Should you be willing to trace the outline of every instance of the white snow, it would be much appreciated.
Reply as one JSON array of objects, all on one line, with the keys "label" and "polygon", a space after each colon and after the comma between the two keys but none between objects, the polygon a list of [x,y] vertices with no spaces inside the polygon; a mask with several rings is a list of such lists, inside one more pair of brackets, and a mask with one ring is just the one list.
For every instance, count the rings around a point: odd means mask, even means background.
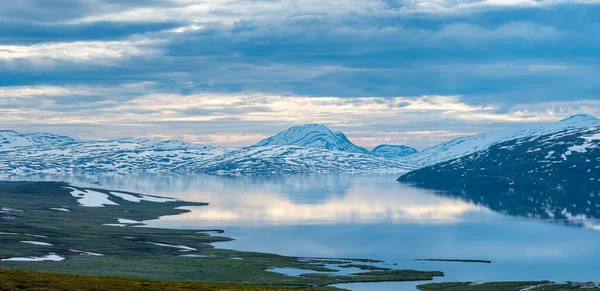
[{"label": "white snow", "polygon": [[18,235],[18,233],[12,233],[4,232],[0,232],[0,235]]},{"label": "white snow", "polygon": [[206,255],[190,254],[187,254],[183,255],[178,255],[181,257],[186,257],[203,258],[211,258],[216,256],[212,255]]},{"label": "white snow", "polygon": [[167,247],[176,248],[180,249],[180,251],[196,251],[197,249],[190,247],[182,245],[173,245],[160,243],[148,242],[147,243],[159,246]]},{"label": "white snow", "polygon": [[338,151],[360,153],[367,154],[369,151],[350,142],[344,134],[340,132],[333,133],[327,126],[316,124],[308,124],[310,125],[296,126],[292,127],[276,135],[263,140],[253,146],[259,147],[270,146],[297,146]]},{"label": "white snow", "polygon": [[70,210],[65,208],[49,208],[52,210],[64,212],[70,212]]},{"label": "white snow", "polygon": [[589,142],[596,140],[600,140],[600,133],[595,134],[586,136],[584,136],[582,138]]},{"label": "white snow", "polygon": [[52,246],[52,244],[43,242],[35,241],[20,241],[23,243],[35,245],[48,246]]},{"label": "white snow", "polygon": [[71,195],[78,199],[79,204],[84,207],[103,207],[106,205],[120,205],[110,200],[108,195],[100,192],[89,190],[81,190],[73,188],[67,187],[66,189],[71,190]]},{"label": "white snow", "polygon": [[29,236],[41,238],[47,238],[49,237],[42,235],[30,234],[26,234],[24,235]]},{"label": "white snow", "polygon": [[569,118],[550,124],[519,127],[495,131],[466,137],[458,138],[424,150],[418,153],[399,159],[403,161],[419,167],[423,167],[464,156],[487,149],[492,146],[502,142],[519,138],[531,137],[562,132],[566,134],[565,130],[600,126],[600,120],[590,115],[581,114],[573,116]]},{"label": "white snow", "polygon": [[176,199],[163,197],[159,197],[144,195],[134,195],[126,193],[115,191],[111,191],[110,194],[121,198],[127,201],[132,202],[139,203],[142,201],[154,202],[158,203],[173,202],[179,201]]},{"label": "white snow", "polygon": [[[341,133],[332,132],[324,126],[312,125],[292,128],[250,147],[242,148],[210,147],[175,141],[128,139],[109,141],[74,141],[66,137],[60,137],[47,134],[38,134],[25,139],[21,138],[22,134],[0,130],[0,144],[5,137],[10,146],[0,145],[0,172],[17,174],[34,173],[62,173],[107,172],[130,173],[135,172],[158,173],[201,173],[225,175],[324,173],[401,173],[484,150],[495,144],[518,138],[527,138],[523,142],[530,141],[540,135],[551,134],[559,137],[579,128],[600,127],[600,120],[588,115],[578,115],[555,123],[506,129],[452,140],[411,155],[397,159],[386,159],[380,158],[353,144]],[[125,200],[138,203],[142,201],[163,202],[174,201],[170,199],[114,192],[108,198],[102,194],[81,190],[78,196],[92,193],[98,199],[88,207],[100,207],[113,204],[113,195]],[[585,138],[589,142],[599,139],[598,135],[590,135]],[[67,162],[74,160],[85,161],[78,163]],[[560,157],[560,152],[553,157]]]},{"label": "white snow", "polygon": [[0,261],[12,261],[31,262],[52,261],[61,261],[65,260],[65,258],[55,254],[51,254],[41,257],[17,257],[5,259],[1,259]]},{"label": "white snow", "polygon": [[105,256],[102,254],[96,253],[83,251],[72,249],[69,250],[72,252],[74,252],[79,253],[83,255],[96,256]]},{"label": "white snow", "polygon": [[142,222],[134,220],[119,218],[118,219],[119,224],[142,224]]},{"label": "white snow", "polygon": [[101,225],[107,226],[122,227],[128,226],[124,224],[103,224]]}]

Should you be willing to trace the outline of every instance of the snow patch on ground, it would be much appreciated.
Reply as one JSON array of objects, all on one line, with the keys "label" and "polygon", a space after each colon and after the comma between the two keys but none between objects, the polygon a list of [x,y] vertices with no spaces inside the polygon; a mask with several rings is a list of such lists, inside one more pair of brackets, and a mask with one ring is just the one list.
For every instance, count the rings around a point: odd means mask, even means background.
[{"label": "snow patch on ground", "polygon": [[35,245],[48,246],[53,246],[52,244],[43,242],[35,241],[20,241],[23,243]]},{"label": "snow patch on ground", "polygon": [[29,236],[41,238],[47,238],[47,236],[32,234],[26,234],[24,235]]},{"label": "snow patch on ground", "polygon": [[83,251],[71,249],[69,250],[72,252],[80,253],[81,255],[98,256],[103,256],[105,255],[101,254],[90,252]]},{"label": "snow patch on ground", "polygon": [[160,243],[148,242],[147,243],[159,246],[167,247],[176,248],[180,249],[180,251],[196,251],[197,249],[191,247],[180,245],[173,245]]},{"label": "snow patch on ground", "polygon": [[143,224],[142,222],[134,220],[119,218],[118,219],[119,224]]},{"label": "snow patch on ground", "polygon": [[77,198],[80,205],[84,207],[103,207],[106,205],[120,205],[110,200],[108,195],[100,192],[89,190],[80,190],[73,188],[65,188],[70,190],[73,197]]},{"label": "snow patch on ground", "polygon": [[180,255],[180,257],[185,257],[202,258],[212,258],[216,256],[212,255],[206,255],[190,254],[186,254],[184,255]]},{"label": "snow patch on ground", "polygon": [[17,257],[5,259],[1,259],[0,261],[12,261],[31,262],[52,261],[61,261],[65,260],[65,258],[55,254],[51,254],[41,257]]},{"label": "snow patch on ground", "polygon": [[123,227],[128,226],[124,224],[103,224],[101,225],[108,226]]},{"label": "snow patch on ground", "polygon": [[50,210],[52,210],[64,212],[70,212],[70,210],[65,208],[50,208]]},{"label": "snow patch on ground", "polygon": [[139,203],[142,201],[154,202],[158,203],[173,202],[179,201],[177,199],[161,197],[150,196],[146,195],[134,195],[126,193],[124,193],[116,191],[111,191],[110,194],[121,198],[127,201],[132,202]]}]

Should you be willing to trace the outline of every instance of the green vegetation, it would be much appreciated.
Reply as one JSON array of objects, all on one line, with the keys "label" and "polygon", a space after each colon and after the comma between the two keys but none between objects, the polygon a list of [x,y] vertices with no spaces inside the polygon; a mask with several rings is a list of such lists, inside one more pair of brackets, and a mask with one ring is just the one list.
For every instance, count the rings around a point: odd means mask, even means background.
[{"label": "green vegetation", "polygon": [[[139,203],[129,202],[114,195],[109,198],[118,204],[95,208],[81,207],[63,183],[49,182],[38,183],[18,182],[0,182],[0,249],[0,260],[18,257],[41,257],[53,254],[66,258],[62,261],[25,262],[21,261],[0,261],[0,269],[51,272],[82,275],[115,277],[176,282],[199,282],[233,284],[239,283],[259,285],[272,285],[298,287],[325,286],[338,283],[429,280],[436,276],[443,276],[442,272],[428,272],[395,270],[367,272],[343,276],[332,274],[305,274],[298,276],[289,276],[267,271],[271,268],[291,268],[302,269],[308,272],[323,271],[335,271],[322,266],[337,261],[347,264],[358,262],[377,262],[372,260],[358,259],[297,258],[264,253],[242,252],[215,248],[210,243],[227,241],[231,238],[209,235],[206,231],[188,230],[158,229],[128,225],[120,227],[102,224],[117,224],[119,219],[141,221],[187,212],[175,207],[207,205],[202,203],[174,202],[159,203],[143,201]],[[48,245],[23,243],[23,241],[40,242]],[[92,189],[105,194],[111,194],[102,189]]]},{"label": "green vegetation", "polygon": [[358,268],[362,270],[370,270],[383,271],[392,270],[389,268],[385,268],[371,265],[357,264],[347,264],[345,265],[341,265],[338,267],[345,268]]},{"label": "green vegetation", "polygon": [[532,288],[531,291],[558,291],[577,290],[581,289],[586,290],[600,290],[600,288],[594,286],[594,284],[588,283],[579,283],[557,284],[547,281],[527,281],[525,282],[498,282],[479,284],[474,284],[470,282],[435,283],[420,285],[416,287],[420,290],[427,291],[509,291],[520,291],[527,288]]},{"label": "green vegetation", "polygon": [[12,271],[0,270],[0,290],[23,290],[56,291],[95,290],[111,290],[115,291],[126,290],[162,291],[165,290],[209,290],[214,291],[218,290],[223,291],[235,290],[248,291],[276,291],[292,291],[301,289],[293,288],[231,284],[188,283],[174,282],[164,282],[105,277],[99,277],[61,274],[36,272]]}]

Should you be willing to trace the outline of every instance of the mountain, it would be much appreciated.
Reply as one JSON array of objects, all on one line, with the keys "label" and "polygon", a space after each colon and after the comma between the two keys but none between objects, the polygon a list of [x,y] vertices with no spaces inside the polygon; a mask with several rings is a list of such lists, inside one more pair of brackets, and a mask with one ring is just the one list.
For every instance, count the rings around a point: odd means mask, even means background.
[{"label": "mountain", "polygon": [[418,152],[417,150],[411,147],[400,145],[388,145],[384,144],[376,147],[371,151],[371,154],[388,159],[393,159],[403,157],[414,154]]},{"label": "mountain", "polygon": [[6,133],[7,138],[0,156],[0,173],[13,174],[48,173],[95,173],[104,172],[127,173],[139,172],[146,173],[202,173],[224,175],[339,173],[389,172],[400,173],[415,169],[403,162],[388,160],[368,154],[344,151],[338,149],[360,149],[351,143],[340,133],[334,134],[324,127],[316,126],[323,134],[307,134],[312,142],[307,145],[319,145],[337,149],[331,150],[322,148],[286,145],[254,146],[243,148],[212,147],[171,140],[154,140],[130,138],[108,141],[75,141],[67,137],[55,138],[38,134],[33,137],[23,138],[21,134],[14,132]]},{"label": "mountain", "polygon": [[385,159],[365,154],[327,150],[316,148],[293,146],[268,146],[260,147],[254,146],[237,150],[218,157],[212,160],[201,170],[209,174],[230,175],[282,174],[336,173],[375,173],[388,172],[392,173],[405,172],[415,168],[404,163],[392,160]]},{"label": "mountain", "polygon": [[266,139],[254,145],[258,147],[269,146],[296,146],[329,150],[334,151],[349,152],[356,153],[369,154],[369,151],[364,148],[355,145],[341,132],[333,132],[323,125],[311,124],[312,125],[295,126]]},{"label": "mountain", "polygon": [[0,156],[0,173],[24,174],[33,173],[91,173],[106,172],[129,173],[134,172],[157,173],[162,172],[183,173],[196,166],[205,164],[207,160],[235,149],[229,148],[204,146],[178,142],[178,147],[172,147],[170,142],[126,139],[128,140],[102,141],[83,141],[57,145],[51,143],[28,147],[16,148],[2,152]]},{"label": "mountain", "polygon": [[410,182],[433,187],[448,185],[471,186],[484,186],[552,188],[600,188],[600,126],[598,127],[568,129],[550,134],[516,139],[494,145],[485,150],[456,159],[416,170],[399,177],[399,181]]},{"label": "mountain", "polygon": [[57,135],[45,133],[38,133],[22,134],[14,131],[6,130],[0,130],[0,150],[18,148],[44,144],[54,144],[54,145],[71,142],[75,142],[72,138],[64,136]]},{"label": "mountain", "polygon": [[420,167],[425,167],[471,154],[480,151],[485,150],[496,144],[515,139],[549,134],[562,131],[564,130],[600,126],[600,120],[590,115],[582,114],[573,116],[551,124],[527,126],[506,129],[465,137],[458,138],[427,149],[402,159],[405,162]]}]

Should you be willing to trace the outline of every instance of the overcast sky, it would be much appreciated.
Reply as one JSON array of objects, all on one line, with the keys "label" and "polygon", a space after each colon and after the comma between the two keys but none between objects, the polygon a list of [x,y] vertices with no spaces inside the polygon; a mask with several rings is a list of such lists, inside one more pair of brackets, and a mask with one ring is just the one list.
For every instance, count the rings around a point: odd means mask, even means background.
[{"label": "overcast sky", "polygon": [[82,139],[111,139],[127,137],[180,139],[197,143],[216,145],[248,145],[294,125],[313,123],[325,124],[335,131],[343,131],[357,144],[368,147],[383,143],[404,144],[421,149],[455,137],[524,124],[552,122],[576,113],[600,114],[600,0],[563,1],[559,0],[432,0],[127,0],[0,0],[0,127],[23,132],[50,132]]}]

